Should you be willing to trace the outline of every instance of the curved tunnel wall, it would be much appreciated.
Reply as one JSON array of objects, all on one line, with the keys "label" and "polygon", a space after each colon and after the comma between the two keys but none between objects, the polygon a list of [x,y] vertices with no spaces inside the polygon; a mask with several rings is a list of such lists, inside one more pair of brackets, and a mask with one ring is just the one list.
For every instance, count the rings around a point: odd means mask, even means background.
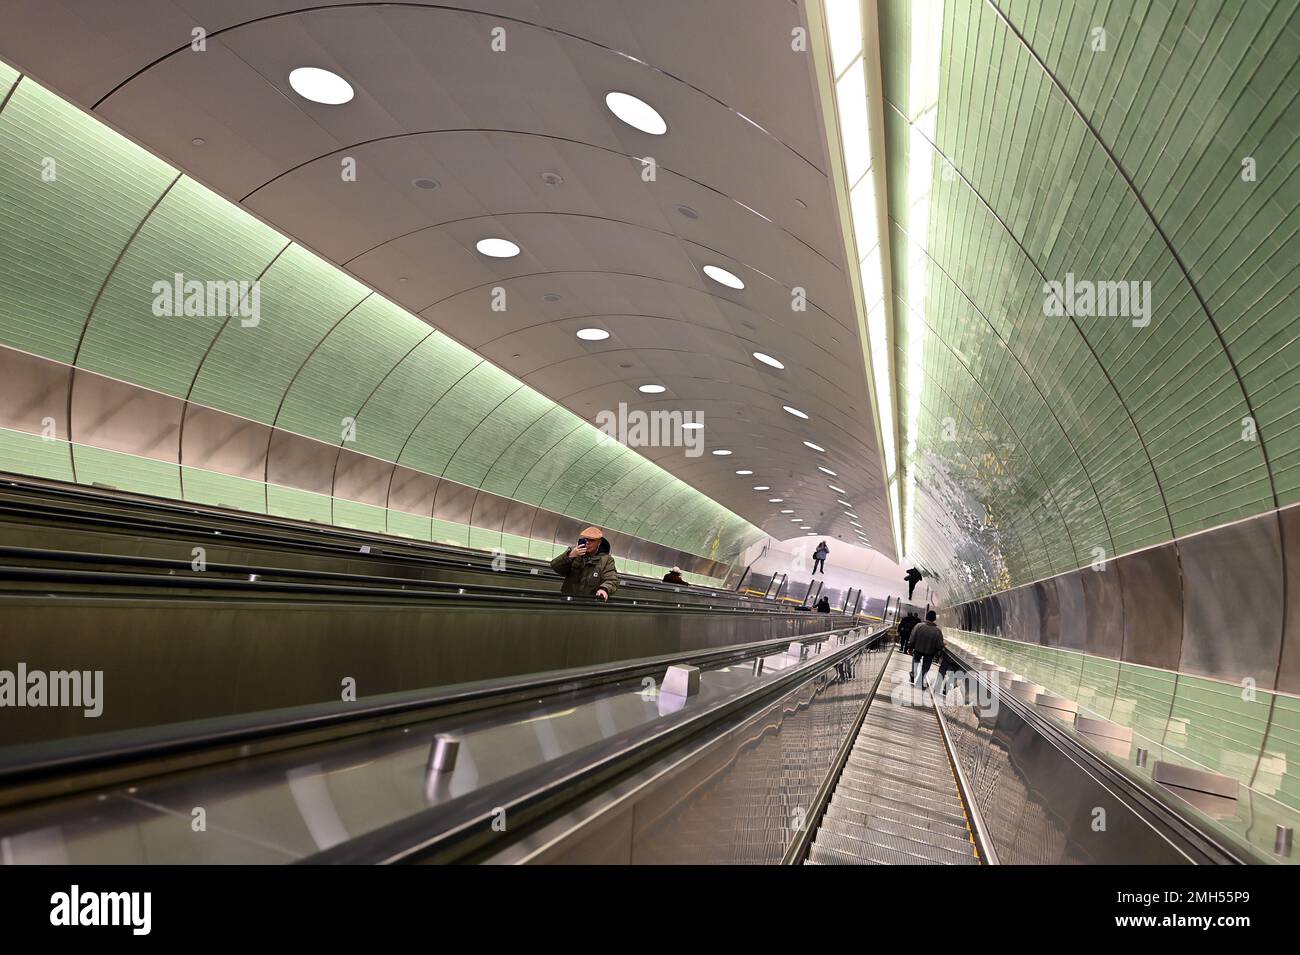
[{"label": "curved tunnel wall", "polygon": [[[1294,0],[1256,3],[1048,5],[1020,0],[954,0],[918,6],[904,0],[881,0],[883,107],[899,373],[901,446],[908,448],[905,529],[908,556],[931,572],[948,602],[959,602],[1179,538],[1300,501],[1300,248],[1295,237],[1300,214],[1300,101],[1294,96],[1300,61],[1300,8]],[[1118,281],[1149,284],[1148,309],[1093,308],[1079,295]],[[1050,307],[1049,282],[1078,290],[1069,312]]]},{"label": "curved tunnel wall", "polygon": [[[676,563],[712,578],[761,532],[744,520],[421,321],[33,82],[0,63],[0,347],[7,393],[0,419],[0,466],[6,470],[476,547],[547,557],[582,524],[596,523],[627,543],[626,569],[651,573]],[[159,315],[175,304],[160,290],[179,273],[188,282],[258,282],[230,294],[246,306],[243,314]]]},{"label": "curved tunnel wall", "polygon": [[941,610],[941,621],[995,661],[1067,697],[1106,719],[1125,725],[1174,755],[1231,776],[1295,809],[1300,809],[1300,553],[1300,505],[1183,538],[1110,561]]}]

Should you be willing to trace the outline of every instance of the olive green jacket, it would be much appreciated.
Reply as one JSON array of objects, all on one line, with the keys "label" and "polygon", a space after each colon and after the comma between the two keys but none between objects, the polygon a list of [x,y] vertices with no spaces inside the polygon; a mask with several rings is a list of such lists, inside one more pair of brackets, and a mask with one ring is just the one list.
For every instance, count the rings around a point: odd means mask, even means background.
[{"label": "olive green jacket", "polygon": [[597,590],[603,588],[611,598],[619,585],[614,558],[607,552],[571,558],[567,550],[551,561],[551,567],[554,572],[565,578],[561,590],[561,594],[595,596]]}]

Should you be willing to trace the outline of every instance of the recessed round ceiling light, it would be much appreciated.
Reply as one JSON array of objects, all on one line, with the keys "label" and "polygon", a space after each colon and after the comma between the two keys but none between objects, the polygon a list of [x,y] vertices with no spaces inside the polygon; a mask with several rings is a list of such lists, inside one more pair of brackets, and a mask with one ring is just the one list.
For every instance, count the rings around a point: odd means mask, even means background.
[{"label": "recessed round ceiling light", "polygon": [[703,429],[704,425],[698,422],[686,422],[681,425],[683,430],[694,430]]},{"label": "recessed round ceiling light", "polygon": [[712,451],[712,454],[719,456],[727,456],[732,454],[731,450],[723,449],[716,449]]},{"label": "recessed round ceiling light", "polygon": [[507,258],[517,256],[520,252],[520,247],[515,243],[505,239],[494,237],[480,239],[476,244],[477,250],[484,255],[495,258]]},{"label": "recessed round ceiling light", "polygon": [[770,486],[754,486],[753,489],[755,491],[765,491],[770,490]]},{"label": "recessed round ceiling light", "polygon": [[812,442],[806,440],[802,442],[806,447],[819,452],[825,452],[825,448]]},{"label": "recessed round ceiling light", "polygon": [[791,522],[796,523],[801,523],[802,519],[797,517],[791,519]]},{"label": "recessed round ceiling light", "polygon": [[811,530],[811,527],[806,525],[799,528],[802,530]]},{"label": "recessed round ceiling light", "polygon": [[706,276],[718,283],[733,289],[740,290],[745,288],[743,281],[732,273],[716,265],[711,264],[703,266],[702,270]]},{"label": "recessed round ceiling light", "polygon": [[753,474],[753,470],[747,470],[743,469],[741,470],[737,470],[735,473],[740,476],[749,476]]},{"label": "recessed round ceiling light", "polygon": [[349,102],[353,97],[353,87],[342,77],[328,70],[315,67],[299,67],[290,72],[289,81],[292,88],[301,96],[313,102],[328,105],[339,105]]},{"label": "recessed round ceiling light", "polygon": [[793,509],[782,509],[779,513],[786,514],[790,514],[794,513]]},{"label": "recessed round ceiling light", "polygon": [[596,328],[584,328],[577,331],[576,335],[579,339],[587,341],[602,341],[610,338],[610,333],[604,329]]},{"label": "recessed round ceiling light", "polygon": [[607,106],[614,115],[627,124],[643,132],[653,135],[663,135],[667,130],[667,124],[656,110],[643,100],[624,92],[612,91],[606,94],[605,101]]},{"label": "recessed round ceiling light", "polygon": [[547,293],[542,296],[542,301],[553,304],[562,300],[562,296],[556,293]]},{"label": "recessed round ceiling light", "polygon": [[201,137],[196,137],[191,140],[193,146],[201,146],[205,145],[206,140]]},{"label": "recessed round ceiling light", "polygon": [[837,502],[846,507],[852,508],[850,507],[854,506],[849,502],[839,499]]},{"label": "recessed round ceiling light", "polygon": [[638,390],[643,393],[648,394],[659,394],[664,392],[667,390],[665,386],[657,384],[646,384],[639,386]]},{"label": "recessed round ceiling light", "polygon": [[800,410],[787,405],[783,405],[783,410],[790,414],[799,418],[807,420],[809,416]]},{"label": "recessed round ceiling light", "polygon": [[783,370],[785,368],[784,364],[777,359],[763,353],[757,352],[753,352],[753,357],[759,361],[772,367]]},{"label": "recessed round ceiling light", "polygon": [[833,485],[828,484],[828,488],[838,493],[846,493],[843,489]]},{"label": "recessed round ceiling light", "polygon": [[549,186],[558,186],[563,184],[565,180],[559,173],[551,171],[542,172],[540,176],[543,183]]},{"label": "recessed round ceiling light", "polygon": [[837,476],[836,472],[822,466],[818,466],[818,470],[819,470],[831,476]]},{"label": "recessed round ceiling light", "polygon": [[440,184],[437,180],[427,177],[419,177],[412,180],[412,185],[417,188],[424,190],[433,190],[438,188]]},{"label": "recessed round ceiling light", "polygon": [[779,498],[775,498],[773,499],[769,499],[768,503],[782,503],[783,499]]},{"label": "recessed round ceiling light", "polygon": [[690,206],[683,204],[677,204],[675,208],[677,212],[688,219],[697,220],[700,218],[699,212]]}]

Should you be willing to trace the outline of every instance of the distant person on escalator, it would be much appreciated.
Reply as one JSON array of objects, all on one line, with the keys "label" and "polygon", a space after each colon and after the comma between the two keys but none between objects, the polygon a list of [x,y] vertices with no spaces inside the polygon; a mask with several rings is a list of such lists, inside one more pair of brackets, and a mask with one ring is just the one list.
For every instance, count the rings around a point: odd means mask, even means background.
[{"label": "distant person on escalator", "polygon": [[901,652],[908,652],[912,632],[916,625],[921,622],[919,617],[909,610],[899,622],[898,626],[899,648]]},{"label": "distant person on escalator", "polygon": [[691,586],[682,576],[682,570],[678,567],[674,566],[671,571],[665,574],[663,578],[663,582],[683,586]]},{"label": "distant person on escalator", "polygon": [[906,573],[904,579],[909,585],[909,592],[908,596],[909,602],[913,597],[914,590],[916,586],[922,579],[922,574],[917,568],[910,568]]},{"label": "distant person on escalator", "polygon": [[565,578],[560,593],[567,595],[594,596],[605,602],[615,592],[619,584],[616,568],[609,543],[599,528],[589,527],[582,531],[575,546],[552,560],[551,567],[554,572]]},{"label": "distant person on escalator", "polygon": [[819,569],[824,576],[825,572],[825,560],[829,554],[829,548],[824,540],[820,542],[813,555],[814,563],[812,574],[816,574]]},{"label": "distant person on escalator", "polygon": [[936,612],[932,610],[927,612],[925,622],[917,624],[911,631],[911,642],[913,658],[911,683],[924,687],[926,676],[934,660],[943,650],[944,640],[941,630],[935,622],[937,618]]},{"label": "distant person on escalator", "polygon": [[816,608],[818,613],[831,613],[831,606],[828,597],[822,596],[817,603]]}]

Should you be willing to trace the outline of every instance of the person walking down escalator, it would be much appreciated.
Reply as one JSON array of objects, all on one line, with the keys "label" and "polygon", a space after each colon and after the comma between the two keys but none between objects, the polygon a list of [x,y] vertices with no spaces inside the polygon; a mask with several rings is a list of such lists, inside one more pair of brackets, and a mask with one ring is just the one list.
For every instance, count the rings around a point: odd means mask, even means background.
[{"label": "person walking down escalator", "polygon": [[567,595],[592,596],[604,601],[614,594],[619,584],[616,567],[609,543],[599,528],[589,527],[582,531],[575,546],[552,560],[550,569],[565,578],[560,593]]},{"label": "person walking down escalator", "polygon": [[913,658],[911,683],[925,687],[925,679],[934,660],[943,650],[944,640],[941,630],[935,622],[937,618],[936,612],[932,610],[927,612],[925,622],[917,625],[911,630],[911,642]]},{"label": "person walking down escalator", "polygon": [[683,578],[681,568],[674,566],[669,572],[664,575],[663,582],[683,586],[690,586],[690,584]]},{"label": "person walking down escalator", "polygon": [[814,564],[812,574],[816,574],[819,569],[824,576],[825,573],[825,561],[829,553],[829,548],[824,540],[819,543],[813,554]]},{"label": "person walking down escalator", "polygon": [[816,606],[817,612],[830,614],[831,610],[831,606],[828,597],[822,596],[818,601]]},{"label": "person walking down escalator", "polygon": [[899,622],[898,627],[899,648],[900,652],[908,652],[910,644],[911,634],[916,625],[921,622],[919,617],[909,610]]}]

